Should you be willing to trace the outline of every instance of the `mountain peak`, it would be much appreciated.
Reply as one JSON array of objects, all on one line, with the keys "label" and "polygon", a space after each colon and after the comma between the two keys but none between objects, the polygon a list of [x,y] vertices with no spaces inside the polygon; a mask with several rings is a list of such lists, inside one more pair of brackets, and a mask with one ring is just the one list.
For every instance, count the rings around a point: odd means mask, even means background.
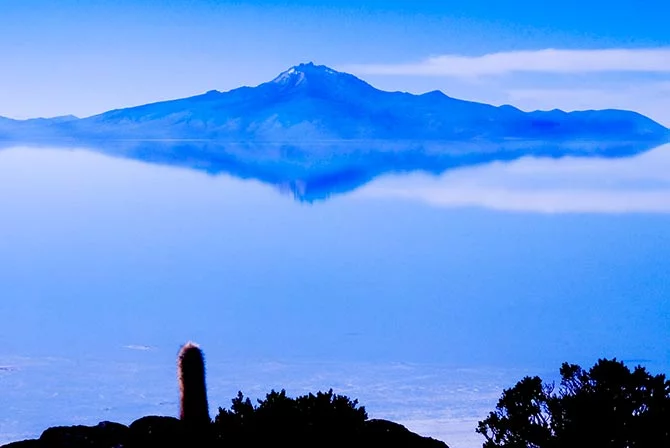
[{"label": "mountain peak", "polygon": [[292,70],[297,72],[313,74],[342,74],[324,65],[318,65],[311,62],[306,63],[302,63],[298,65],[292,67],[288,70],[290,71]]},{"label": "mountain peak", "polygon": [[277,84],[297,86],[305,82],[309,78],[316,77],[320,77],[332,75],[340,75],[342,74],[324,65],[316,65],[312,62],[304,63],[292,67],[278,75],[272,82]]}]

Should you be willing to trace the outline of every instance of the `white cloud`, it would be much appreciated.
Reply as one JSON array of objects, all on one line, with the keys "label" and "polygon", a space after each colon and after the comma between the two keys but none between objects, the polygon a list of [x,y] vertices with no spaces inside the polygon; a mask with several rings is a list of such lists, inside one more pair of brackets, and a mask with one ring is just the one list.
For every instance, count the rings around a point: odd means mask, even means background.
[{"label": "white cloud", "polygon": [[546,49],[531,51],[500,52],[478,56],[448,55],[435,56],[415,63],[399,64],[368,64],[344,66],[340,69],[358,74],[402,75],[445,76],[472,77],[484,75],[500,75],[517,72],[571,73],[618,72],[635,72],[670,73],[670,48],[650,48],[646,49],[611,49],[577,50]]},{"label": "white cloud", "polygon": [[373,183],[355,193],[358,197],[377,198],[400,198],[419,201],[442,207],[480,207],[499,210],[547,213],[670,213],[670,145],[666,145],[632,158],[610,159],[567,157],[559,160],[527,158],[508,163],[496,162],[483,166],[460,169],[448,172],[439,177],[416,176],[412,179],[389,177]]},{"label": "white cloud", "polygon": [[145,345],[127,345],[122,348],[125,348],[130,350],[143,351],[148,351],[153,350],[153,347]]}]

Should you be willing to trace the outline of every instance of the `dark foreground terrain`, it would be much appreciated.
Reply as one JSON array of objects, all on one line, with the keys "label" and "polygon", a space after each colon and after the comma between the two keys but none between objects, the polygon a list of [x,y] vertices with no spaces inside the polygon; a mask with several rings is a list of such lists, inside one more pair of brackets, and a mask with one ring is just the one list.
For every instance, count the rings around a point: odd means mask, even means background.
[{"label": "dark foreground terrain", "polygon": [[4,448],[83,448],[166,447],[197,447],[280,446],[305,447],[309,446],[364,447],[448,448],[445,443],[413,433],[401,425],[389,421],[372,419],[365,422],[363,426],[353,431],[345,428],[333,432],[316,430],[309,434],[291,436],[283,431],[248,434],[242,437],[238,434],[227,437],[217,431],[216,424],[208,428],[190,432],[181,421],[173,417],[148,416],[139,419],[128,426],[111,422],[102,422],[95,426],[52,427],[44,431],[39,439],[22,441],[4,445]]},{"label": "dark foreground terrain", "polygon": [[[415,434],[399,424],[384,420],[369,419],[364,407],[345,396],[334,394],[332,390],[304,395],[296,398],[288,397],[285,391],[272,391],[255,404],[240,392],[233,400],[230,409],[219,408],[218,414],[212,422],[205,405],[203,415],[193,414],[192,410],[201,405],[188,387],[193,376],[188,375],[189,369],[181,370],[180,382],[191,396],[181,404],[181,418],[158,416],[143,417],[126,426],[118,423],[104,421],[95,426],[52,427],[44,431],[39,439],[10,443],[5,448],[33,447],[48,448],[85,448],[164,447],[247,447],[284,446],[296,448],[306,447],[352,447],[449,448],[442,442]],[[189,360],[193,366],[201,361],[200,352],[196,348],[193,360]]]}]

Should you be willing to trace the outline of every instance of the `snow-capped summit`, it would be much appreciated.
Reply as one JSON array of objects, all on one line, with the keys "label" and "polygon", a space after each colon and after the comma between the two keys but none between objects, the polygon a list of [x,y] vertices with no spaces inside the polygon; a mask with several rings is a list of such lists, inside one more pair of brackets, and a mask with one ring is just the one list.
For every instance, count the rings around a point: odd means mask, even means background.
[{"label": "snow-capped summit", "polygon": [[312,62],[304,63],[292,67],[280,74],[273,80],[271,82],[284,85],[290,84],[293,85],[298,85],[304,82],[308,76],[335,75],[341,74],[324,65],[316,65]]},{"label": "snow-capped summit", "polygon": [[270,82],[277,84],[286,85],[290,84],[294,85],[298,85],[305,80],[305,74],[303,71],[299,71],[297,67],[292,67],[288,70],[283,72],[279,75],[273,80]]},{"label": "snow-capped summit", "polygon": [[362,89],[367,90],[374,89],[369,84],[358,78],[350,74],[337,71],[329,67],[322,65],[317,65],[311,62],[294,66],[283,72],[267,84],[269,85],[280,86],[282,90],[298,88],[301,90],[311,91],[312,93],[328,91],[334,93],[339,91],[356,94],[356,91]]}]

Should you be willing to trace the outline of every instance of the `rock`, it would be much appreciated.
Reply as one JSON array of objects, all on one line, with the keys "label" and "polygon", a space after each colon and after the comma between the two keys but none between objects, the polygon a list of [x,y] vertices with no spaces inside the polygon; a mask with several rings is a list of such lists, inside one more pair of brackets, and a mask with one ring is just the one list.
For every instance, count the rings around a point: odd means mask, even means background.
[{"label": "rock", "polygon": [[130,424],[130,431],[132,439],[132,446],[140,447],[181,446],[185,440],[185,432],[182,422],[178,419],[173,417],[159,416],[147,416],[139,419]]},{"label": "rock", "polygon": [[428,437],[424,437],[410,431],[402,425],[390,421],[378,419],[371,419],[366,422],[363,434],[363,445],[371,447],[382,446],[392,446],[400,448],[449,448],[444,442]]},{"label": "rock", "polygon": [[32,440],[26,440],[3,445],[2,448],[41,448],[42,446],[41,442],[39,440],[35,439],[30,439]]},{"label": "rock", "polygon": [[76,448],[80,447],[99,448],[119,448],[127,446],[129,435],[129,428],[124,425],[117,423],[104,421],[95,426],[85,426],[53,427],[45,430],[39,438],[40,446],[51,448]]}]

